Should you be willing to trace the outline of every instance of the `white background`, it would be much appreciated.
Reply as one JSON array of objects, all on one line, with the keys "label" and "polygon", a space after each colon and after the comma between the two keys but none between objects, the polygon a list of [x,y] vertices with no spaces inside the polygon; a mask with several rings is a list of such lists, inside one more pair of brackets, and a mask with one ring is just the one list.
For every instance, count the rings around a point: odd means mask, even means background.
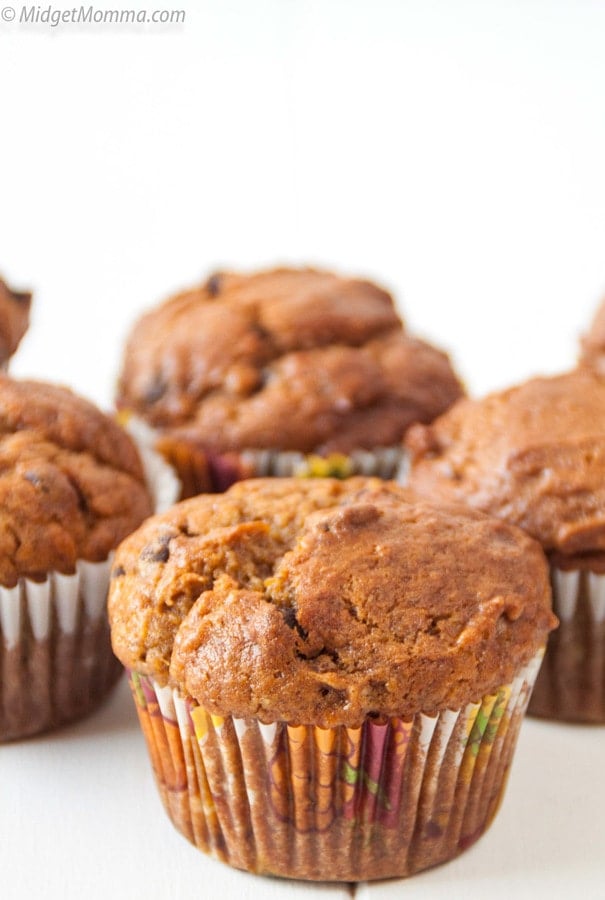
[{"label": "white background", "polygon": [[[450,350],[471,391],[477,393],[574,364],[577,340],[605,289],[605,3],[586,0],[507,2],[439,0],[152,0],[149,8],[173,5],[186,10],[186,24],[170,27],[0,24],[0,269],[14,285],[36,291],[32,325],[12,371],[67,383],[109,407],[122,343],[135,314],[218,267],[252,268],[277,262],[313,263],[377,278],[395,292],[408,326]],[[175,833],[161,811],[124,684],[106,707],[89,721],[51,736],[0,748],[0,865],[3,898],[158,898],[320,896],[320,888],[241,875],[205,859]],[[504,805],[488,836],[458,861],[412,880],[359,890],[365,898],[562,898],[574,893],[588,900],[605,898],[605,732],[527,721]],[[127,8],[131,3],[112,2],[96,8]]]}]

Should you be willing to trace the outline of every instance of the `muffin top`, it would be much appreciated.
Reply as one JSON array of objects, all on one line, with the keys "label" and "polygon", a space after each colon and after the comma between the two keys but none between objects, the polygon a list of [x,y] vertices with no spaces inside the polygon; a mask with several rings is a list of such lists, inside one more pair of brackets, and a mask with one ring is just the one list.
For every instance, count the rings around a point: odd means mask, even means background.
[{"label": "muffin top", "polygon": [[533,379],[524,384],[479,400],[463,400],[429,426],[415,426],[408,434],[405,443],[413,456],[409,484],[422,494],[441,501],[463,501],[521,527],[538,540],[560,566],[593,568],[597,572],[605,561],[605,383],[588,370],[577,370],[554,377]]},{"label": "muffin top", "polygon": [[5,365],[17,348],[28,327],[32,293],[12,291],[4,280],[0,277],[0,365]]},{"label": "muffin top", "polygon": [[77,559],[102,562],[116,545],[153,511],[137,451],[129,436],[110,418],[66,388],[30,381],[16,381],[0,374],[0,584],[13,588],[20,576],[42,581],[51,569],[68,575],[74,572]]},{"label": "muffin top", "polygon": [[352,478],[344,482],[332,479],[262,479],[239,482],[222,495],[199,495],[148,521],[119,547],[114,563],[109,601],[113,648],[124,665],[190,695],[213,714],[324,725],[357,725],[368,715],[405,716],[459,707],[510,681],[518,669],[542,646],[553,623],[546,563],[538,544],[516,528],[463,507],[438,509],[395,484],[374,479]]},{"label": "muffin top", "polygon": [[446,355],[405,333],[389,293],[369,282],[309,269],[280,269],[248,275],[223,273],[212,276],[204,286],[176,296],[142,317],[134,326],[126,348],[117,397],[118,406],[132,410],[159,429],[170,429],[174,436],[201,441],[208,450],[223,451],[253,448],[331,452],[397,444],[412,421],[430,421],[463,393]]},{"label": "muffin top", "polygon": [[591,324],[589,331],[582,337],[581,346],[581,355],[580,360],[582,364],[587,365],[593,368],[601,374],[605,374],[605,299],[598,308]]}]

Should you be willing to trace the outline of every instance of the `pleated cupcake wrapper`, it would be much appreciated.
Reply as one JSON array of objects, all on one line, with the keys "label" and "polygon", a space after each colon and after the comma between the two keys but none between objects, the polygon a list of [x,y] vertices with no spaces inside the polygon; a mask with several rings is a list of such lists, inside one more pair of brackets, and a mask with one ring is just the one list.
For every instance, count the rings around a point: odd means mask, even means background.
[{"label": "pleated cupcake wrapper", "polygon": [[159,446],[177,471],[183,486],[182,496],[186,497],[205,492],[222,492],[236,482],[247,478],[260,477],[330,477],[345,478],[354,475],[371,475],[386,479],[396,478],[404,451],[397,448],[378,448],[372,451],[356,451],[347,456],[342,454],[331,454],[324,457],[314,454],[305,454],[296,452],[246,449],[240,452],[230,452],[222,454],[207,452],[182,442],[169,444],[159,442]]},{"label": "pleated cupcake wrapper", "polygon": [[605,723],[605,576],[582,570],[565,571],[551,566],[551,581],[553,592],[553,608],[560,621],[559,628],[550,635],[544,661],[529,708],[531,714],[570,722]]},{"label": "pleated cupcake wrapper", "polygon": [[541,660],[540,652],[510,684],[462,709],[429,716],[420,713],[410,722],[395,717],[384,722],[369,718],[359,728],[300,726],[210,715],[195,702],[136,673],[130,673],[131,686],[163,803],[174,825],[201,850],[236,867],[259,873],[318,880],[352,881],[407,875],[450,859],[470,845],[483,833],[497,810],[511,761],[518,731]]},{"label": "pleated cupcake wrapper", "polygon": [[299,477],[338,477],[342,478],[358,475],[375,476],[386,480],[396,478],[406,452],[401,447],[379,447],[371,450],[356,450],[347,455],[338,453],[330,454],[326,456],[293,452],[265,450],[250,450],[242,451],[241,456],[245,465],[252,468],[256,476]]},{"label": "pleated cupcake wrapper", "polygon": [[121,669],[112,652],[106,610],[106,599],[111,559],[98,563],[78,561],[76,574],[68,575],[52,572],[42,584],[21,577],[15,588],[0,587],[0,741],[20,738],[46,730],[83,716],[97,706],[117,680]]}]

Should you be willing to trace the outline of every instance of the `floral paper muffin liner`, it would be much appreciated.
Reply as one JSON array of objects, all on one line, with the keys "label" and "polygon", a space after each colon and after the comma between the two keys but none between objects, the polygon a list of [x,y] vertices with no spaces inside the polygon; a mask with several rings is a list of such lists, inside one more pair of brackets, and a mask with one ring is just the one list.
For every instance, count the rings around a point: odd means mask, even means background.
[{"label": "floral paper muffin liner", "polygon": [[491,822],[501,800],[522,719],[542,657],[541,651],[522,669],[512,683],[459,710],[447,710],[431,717],[420,712],[411,721],[367,719],[359,728],[301,726],[211,715],[193,700],[154,683],[151,678],[130,672],[130,683],[164,807],[176,828],[201,850],[236,867],[259,873],[315,880],[353,881],[408,875],[453,858],[479,838]]},{"label": "floral paper muffin liner", "polygon": [[182,484],[182,498],[193,496],[200,493],[223,492],[236,482],[247,478],[260,477],[328,477],[345,478],[355,475],[375,476],[386,480],[399,478],[399,472],[405,472],[406,451],[400,447],[380,447],[369,450],[356,450],[349,454],[333,453],[326,455],[288,451],[252,449],[219,453],[206,450],[192,442],[178,440],[158,433],[155,447],[178,474]]},{"label": "floral paper muffin liner", "polygon": [[551,566],[551,580],[553,592],[553,610],[560,621],[559,628],[550,635],[544,660],[529,707],[529,714],[553,719],[581,723],[605,724],[605,576],[582,570],[562,570]]}]

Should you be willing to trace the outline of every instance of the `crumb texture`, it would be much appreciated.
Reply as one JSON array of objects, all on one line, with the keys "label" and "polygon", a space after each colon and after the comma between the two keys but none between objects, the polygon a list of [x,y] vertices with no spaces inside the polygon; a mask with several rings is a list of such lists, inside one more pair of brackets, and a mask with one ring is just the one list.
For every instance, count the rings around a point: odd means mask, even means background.
[{"label": "crumb texture", "polygon": [[393,483],[354,477],[344,482],[328,479],[263,479],[238,483],[223,495],[205,495],[183,502],[165,514],[150,519],[120,547],[115,560],[109,604],[114,650],[125,666],[179,688],[215,714],[322,725],[359,724],[367,715],[390,716],[457,708],[507,682],[543,643],[553,623],[545,558],[537,544],[515,528],[471,510],[446,508],[438,510]]}]

